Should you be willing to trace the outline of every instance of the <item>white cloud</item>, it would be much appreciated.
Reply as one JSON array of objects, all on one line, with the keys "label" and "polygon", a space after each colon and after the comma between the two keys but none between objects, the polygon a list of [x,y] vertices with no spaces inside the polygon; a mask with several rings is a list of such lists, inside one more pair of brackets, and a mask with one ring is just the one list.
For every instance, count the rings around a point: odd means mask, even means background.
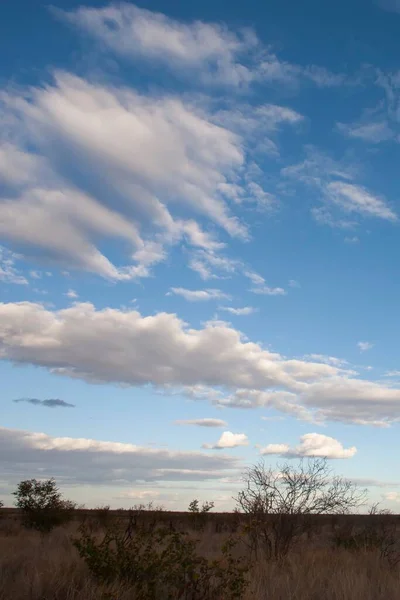
[{"label": "white cloud", "polygon": [[165,15],[137,7],[133,4],[121,3],[102,8],[81,7],[72,12],[53,11],[78,27],[86,34],[90,34],[107,48],[131,60],[142,62],[147,60],[153,64],[169,68],[174,73],[204,84],[228,85],[235,87],[243,87],[255,81],[273,84],[296,85],[302,80],[310,80],[320,87],[327,87],[344,84],[346,80],[341,74],[334,74],[323,68],[312,65],[304,67],[280,60],[273,52],[262,46],[254,31],[249,28],[234,30],[222,24],[206,23],[201,21],[183,22],[170,18]]},{"label": "white cloud", "polygon": [[351,182],[357,174],[357,170],[346,161],[335,161],[313,147],[307,146],[306,151],[306,159],[299,163],[281,169],[281,174],[290,181],[303,183],[313,188],[318,193],[319,199],[323,199],[326,205],[312,208],[311,212],[314,218],[318,223],[341,228],[353,228],[358,223],[339,217],[331,212],[336,211],[369,217],[379,218],[393,222],[397,220],[397,215],[390,207],[384,198],[376,196],[360,185]]},{"label": "white cloud", "polygon": [[131,59],[146,60],[159,63],[192,76],[197,71],[196,79],[200,78],[205,83],[213,82],[236,86],[245,85],[254,78],[254,74],[245,64],[240,63],[241,56],[246,63],[246,55],[257,49],[258,41],[255,35],[249,30],[233,32],[223,25],[209,24],[199,21],[188,24],[174,20],[162,14],[143,9],[131,4],[122,3],[98,9],[82,7],[72,13],[62,13],[67,19],[98,39],[114,51]]},{"label": "white cloud", "polygon": [[0,447],[2,459],[0,471],[1,477],[19,481],[23,477],[37,477],[52,476],[57,473],[57,479],[64,484],[89,484],[128,485],[140,480],[147,482],[158,481],[193,481],[214,480],[228,475],[239,466],[236,459],[223,455],[211,456],[202,452],[174,451],[168,449],[150,448],[128,443],[109,442],[83,438],[59,437],[52,437],[44,433],[36,433],[14,429],[0,428]]},{"label": "white cloud", "polygon": [[337,181],[327,184],[327,192],[330,200],[342,208],[344,211],[357,213],[364,216],[376,217],[391,221],[397,221],[397,216],[393,210],[389,207],[384,199],[374,196],[364,188],[360,186],[340,181]]},{"label": "white cloud", "polygon": [[220,309],[229,312],[234,315],[241,316],[253,314],[257,310],[253,307],[248,307],[250,306],[239,308],[229,307],[225,307],[221,306]]},{"label": "white cloud", "polygon": [[211,449],[222,449],[233,448],[241,446],[247,446],[249,443],[248,439],[246,435],[242,433],[233,433],[229,431],[224,431],[218,441],[214,444],[203,444],[202,448]]},{"label": "white cloud", "polygon": [[253,284],[257,285],[261,285],[265,284],[265,279],[260,275],[259,274],[252,271],[245,271],[244,274],[247,277],[251,280]]},{"label": "white cloud", "polygon": [[72,299],[74,299],[78,298],[78,294],[72,289],[70,289],[64,294],[68,297]]},{"label": "white cloud", "polygon": [[373,143],[379,143],[391,139],[394,135],[386,121],[378,121],[362,124],[348,124],[338,123],[338,129],[343,133],[349,137],[361,139],[361,140]]},{"label": "white cloud", "polygon": [[28,281],[18,270],[15,266],[15,262],[17,258],[15,254],[4,247],[0,246],[0,282],[21,285],[27,285]]},{"label": "white cloud", "polygon": [[193,253],[189,263],[189,267],[198,273],[203,280],[216,279],[225,279],[232,276],[236,272],[238,268],[242,266],[240,260],[232,259],[209,250],[200,249]]},{"label": "white cloud", "polygon": [[289,279],[289,286],[293,288],[301,288],[301,287],[300,283],[296,280],[291,279],[290,281]]},{"label": "white cloud", "polygon": [[29,274],[33,279],[41,279],[42,275],[41,272],[40,272],[36,270],[31,270],[30,269]]},{"label": "white cloud", "polygon": [[204,427],[226,427],[227,423],[221,419],[209,418],[204,418],[200,419],[176,420],[174,424],[181,425],[192,425]]},{"label": "white cloud", "polygon": [[374,346],[374,344],[370,342],[366,341],[359,341],[357,344],[357,345],[361,352],[367,351],[373,348]]},{"label": "white cloud", "polygon": [[345,459],[353,457],[357,451],[355,446],[345,449],[341,443],[336,439],[322,434],[314,433],[304,434],[300,439],[301,441],[297,447],[293,448],[286,444],[270,444],[260,450],[261,455],[279,454],[280,456],[293,457],[325,457],[329,459]]},{"label": "white cloud", "polygon": [[305,359],[324,363],[329,364],[338,368],[345,367],[349,364],[347,360],[331,356],[320,354],[315,353],[311,353],[304,356]]},{"label": "white cloud", "polygon": [[115,496],[115,499],[124,499],[143,500],[150,501],[153,499],[158,499],[161,493],[156,490],[128,490],[130,491],[123,492],[117,496]]},{"label": "white cloud", "polygon": [[350,221],[346,219],[338,218],[333,216],[329,210],[324,206],[320,207],[313,207],[311,210],[311,214],[315,221],[320,225],[326,225],[333,228],[345,229],[352,229],[358,224],[354,221]]},{"label": "white cloud", "polygon": [[263,295],[268,295],[272,296],[279,295],[287,295],[287,291],[280,287],[271,287],[266,284],[264,277],[253,271],[249,270],[245,270],[243,274],[256,286],[248,290],[256,294]]},{"label": "white cloud", "polygon": [[168,293],[168,295],[173,294],[181,296],[189,301],[206,301],[216,299],[228,299],[231,297],[218,289],[191,290],[183,288],[176,288],[172,287]]},{"label": "white cloud", "polygon": [[393,491],[383,494],[382,496],[384,499],[393,502],[400,502],[400,492]]},{"label": "white cloud", "polygon": [[[23,244],[46,253],[54,261],[116,279],[124,279],[148,275],[149,266],[164,259],[163,246],[184,240],[193,246],[214,251],[223,245],[201,228],[194,218],[183,220],[173,216],[171,209],[182,204],[188,212],[206,217],[233,236],[247,237],[247,227],[231,214],[221,188],[245,163],[245,144],[240,136],[212,122],[212,117],[206,110],[170,96],[160,97],[143,96],[132,90],[95,85],[72,75],[57,72],[53,84],[29,90],[25,97],[2,94],[2,108],[5,114],[13,117],[15,135],[27,140],[37,154],[31,156],[16,149],[8,160],[13,160],[13,177],[14,193],[0,200],[0,233],[15,244]],[[126,240],[132,249],[132,259],[139,262],[138,266],[116,267],[96,248],[95,241],[99,236]],[[26,171],[20,153],[32,160],[32,167]],[[73,181],[77,178],[84,182],[85,191],[78,189]],[[142,239],[150,233],[151,239]],[[70,180],[72,171],[77,174]]]},{"label": "white cloud", "polygon": [[399,377],[400,375],[400,370],[389,370],[391,371],[387,371],[384,375],[386,377]]},{"label": "white cloud", "polygon": [[287,293],[283,288],[277,287],[272,288],[266,285],[261,285],[263,286],[252,288],[251,287],[250,291],[256,294],[272,296],[282,295],[286,295]]},{"label": "white cloud", "polygon": [[195,329],[182,322],[175,314],[163,313],[143,317],[137,310],[121,310],[109,308],[97,311],[91,303],[77,303],[63,310],[51,310],[39,304],[21,302],[0,304],[0,358],[19,364],[30,364],[46,368],[53,373],[99,383],[117,383],[135,386],[152,385],[161,390],[183,393],[223,406],[241,408],[269,407],[305,420],[322,422],[326,420],[385,426],[400,419],[400,389],[377,382],[354,378],[354,371],[319,362],[286,358],[244,338],[238,331],[225,323],[208,323],[203,328]]}]

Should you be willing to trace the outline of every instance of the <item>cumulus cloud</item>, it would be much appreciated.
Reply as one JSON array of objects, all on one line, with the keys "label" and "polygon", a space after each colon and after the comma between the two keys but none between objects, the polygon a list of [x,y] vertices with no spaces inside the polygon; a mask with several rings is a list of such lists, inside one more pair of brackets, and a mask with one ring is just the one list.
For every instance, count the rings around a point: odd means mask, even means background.
[{"label": "cumulus cloud", "polygon": [[97,311],[91,303],[77,303],[73,306],[59,311],[51,311],[39,304],[23,302],[19,303],[0,304],[0,356],[11,361],[30,363],[46,366],[54,372],[90,380],[119,382],[134,385],[152,384],[157,385],[171,384],[186,385],[223,385],[243,387],[295,386],[297,381],[310,380],[337,374],[337,369],[327,365],[292,360],[286,361],[278,354],[269,351],[254,343],[244,341],[240,332],[223,323],[210,323],[202,329],[188,328],[175,314],[161,313],[143,318],[137,310],[125,311],[109,308]]},{"label": "cumulus cloud", "polygon": [[374,344],[370,342],[366,341],[361,341],[357,343],[357,345],[361,352],[363,352],[372,349],[374,346]]},{"label": "cumulus cloud", "polygon": [[174,295],[182,296],[182,297],[189,301],[204,301],[216,299],[230,299],[230,296],[218,289],[191,290],[185,288],[177,287],[179,288],[172,287],[167,295],[175,294]]},{"label": "cumulus cloud", "polygon": [[230,476],[241,466],[235,458],[220,454],[213,456],[200,452],[190,452],[144,447],[129,443],[109,442],[83,438],[59,437],[52,437],[44,433],[37,433],[14,429],[0,428],[0,450],[2,458],[0,469],[0,476],[18,480],[24,477],[41,477],[52,476],[57,472],[57,479],[64,484],[89,484],[130,485],[138,481],[150,482],[159,481],[195,481],[214,480]]},{"label": "cumulus cloud", "polygon": [[192,425],[204,427],[226,427],[227,423],[221,419],[209,418],[203,418],[199,419],[177,420],[176,419],[175,424],[180,425]]},{"label": "cumulus cloud", "polygon": [[18,364],[29,364],[44,367],[53,373],[92,382],[115,383],[137,386],[150,384],[161,390],[182,391],[193,397],[210,401],[216,405],[240,408],[273,407],[281,412],[312,421],[328,420],[385,426],[400,419],[400,390],[395,387],[354,377],[354,371],[322,362],[286,358],[244,338],[240,332],[224,322],[209,322],[199,329],[190,328],[174,314],[160,313],[145,317],[135,310],[121,310],[109,308],[97,311],[91,303],[77,303],[63,310],[51,310],[40,304],[21,302],[0,304],[0,358]]},{"label": "cumulus cloud", "polygon": [[247,446],[249,443],[248,439],[246,435],[242,433],[233,433],[229,431],[224,431],[218,441],[214,444],[203,444],[202,448],[211,449],[222,449],[233,448],[241,446]]},{"label": "cumulus cloud", "polygon": [[72,289],[70,289],[64,294],[69,298],[74,299],[78,298],[78,296],[77,292]]},{"label": "cumulus cloud", "polygon": [[42,400],[34,398],[20,398],[13,401],[16,403],[25,402],[34,405],[47,407],[51,408],[66,407],[75,407],[75,405],[60,399],[46,399]]},{"label": "cumulus cloud", "polygon": [[356,454],[357,450],[355,446],[345,449],[341,443],[336,439],[322,434],[314,433],[311,433],[301,436],[300,443],[297,447],[292,448],[287,444],[270,444],[260,450],[261,455],[279,454],[278,455],[290,458],[295,457],[318,457],[332,459],[342,459],[351,458]]}]

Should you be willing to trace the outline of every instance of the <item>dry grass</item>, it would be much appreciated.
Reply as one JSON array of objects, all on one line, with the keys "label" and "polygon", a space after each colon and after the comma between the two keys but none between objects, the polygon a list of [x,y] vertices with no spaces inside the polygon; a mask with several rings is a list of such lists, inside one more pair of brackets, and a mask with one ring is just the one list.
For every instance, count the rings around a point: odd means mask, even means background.
[{"label": "dry grass", "polygon": [[[348,551],[331,547],[327,531],[324,531],[315,542],[305,540],[282,564],[260,560],[253,565],[250,574],[250,585],[243,600],[398,600],[400,596],[400,566],[390,567],[379,555],[378,551],[352,553]],[[0,600],[100,600],[107,597],[113,600],[135,600],[132,591],[119,587],[111,589],[100,586],[93,581],[86,567],[71,542],[71,536],[76,533],[78,523],[72,523],[68,527],[55,530],[45,537],[36,532],[23,530],[17,519],[10,515],[0,520]],[[205,532],[195,534],[199,539],[198,549],[201,554],[214,557],[228,533],[215,533],[214,523],[210,523]],[[243,543],[236,551],[243,553],[248,551]]]}]

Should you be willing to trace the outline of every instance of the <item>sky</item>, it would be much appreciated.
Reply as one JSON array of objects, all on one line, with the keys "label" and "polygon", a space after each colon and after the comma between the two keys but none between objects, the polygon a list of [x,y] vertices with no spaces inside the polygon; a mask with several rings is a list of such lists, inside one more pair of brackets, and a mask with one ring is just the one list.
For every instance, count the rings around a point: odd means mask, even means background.
[{"label": "sky", "polygon": [[171,510],[184,510],[194,497],[215,502],[216,510],[232,510],[244,468],[263,460],[273,468],[307,457],[326,457],[334,472],[369,490],[370,501],[400,511],[399,432],[400,409],[399,318],[400,202],[397,183],[400,154],[400,2],[396,0],[338,0],[335,4],[306,0],[167,2],[159,0],[106,4],[98,1],[56,0],[51,5],[35,0],[2,2],[0,13],[0,497],[8,506],[20,479],[55,477],[65,495],[89,507],[108,504],[115,508],[151,501]]}]

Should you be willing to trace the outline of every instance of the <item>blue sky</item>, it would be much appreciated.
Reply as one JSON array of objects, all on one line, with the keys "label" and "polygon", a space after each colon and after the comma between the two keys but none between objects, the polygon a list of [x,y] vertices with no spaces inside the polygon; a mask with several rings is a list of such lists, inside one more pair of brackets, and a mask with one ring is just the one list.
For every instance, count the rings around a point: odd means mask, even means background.
[{"label": "blue sky", "polygon": [[398,362],[399,246],[400,206],[397,187],[400,133],[399,4],[394,0],[324,3],[308,0],[304,2],[152,2],[112,4],[58,0],[51,5],[17,0],[2,6],[0,24],[0,376],[2,384],[0,497],[8,504],[15,485],[21,478],[55,476],[69,496],[92,507],[105,502],[117,507],[152,499],[170,509],[183,509],[194,496],[215,500],[218,509],[229,509],[244,467],[263,458],[271,465],[308,456],[327,456],[335,471],[369,488],[371,498],[398,512],[400,493],[398,423],[400,416],[400,366]]}]

